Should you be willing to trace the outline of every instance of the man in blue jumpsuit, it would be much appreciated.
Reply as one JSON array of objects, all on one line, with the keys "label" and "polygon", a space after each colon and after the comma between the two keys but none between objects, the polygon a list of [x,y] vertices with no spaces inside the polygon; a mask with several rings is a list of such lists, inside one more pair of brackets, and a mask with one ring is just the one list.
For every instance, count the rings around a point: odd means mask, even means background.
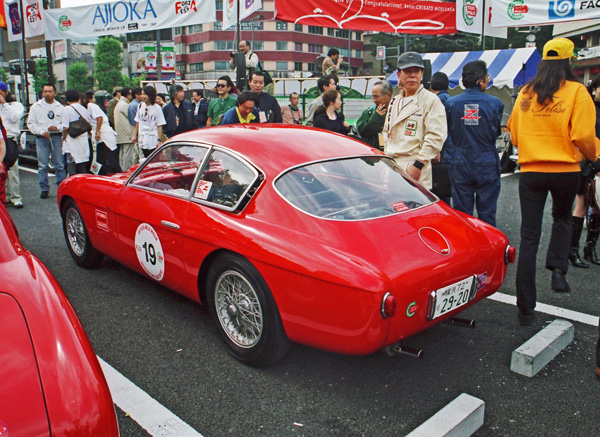
[{"label": "man in blue jumpsuit", "polygon": [[446,106],[448,133],[452,140],[453,154],[450,166],[450,176],[452,187],[453,208],[473,216],[474,205],[476,206],[478,218],[492,226],[496,226],[496,216],[497,202],[500,192],[500,164],[495,142],[500,133],[501,121],[504,105],[498,98],[484,94],[491,78],[487,73],[487,67],[484,61],[474,61],[465,65],[462,74],[462,81],[466,91],[460,95],[448,99]]}]

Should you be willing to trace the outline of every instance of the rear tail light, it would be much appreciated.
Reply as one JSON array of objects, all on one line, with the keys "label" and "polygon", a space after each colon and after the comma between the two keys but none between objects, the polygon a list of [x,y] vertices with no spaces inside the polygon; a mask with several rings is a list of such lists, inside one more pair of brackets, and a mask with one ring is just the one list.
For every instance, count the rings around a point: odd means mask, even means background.
[{"label": "rear tail light", "polygon": [[515,262],[516,260],[516,248],[510,245],[507,245],[505,252],[505,263],[507,264],[511,264]]},{"label": "rear tail light", "polygon": [[381,314],[383,319],[389,318],[394,316],[396,312],[397,307],[397,303],[395,298],[391,293],[387,292],[383,297],[381,304]]}]

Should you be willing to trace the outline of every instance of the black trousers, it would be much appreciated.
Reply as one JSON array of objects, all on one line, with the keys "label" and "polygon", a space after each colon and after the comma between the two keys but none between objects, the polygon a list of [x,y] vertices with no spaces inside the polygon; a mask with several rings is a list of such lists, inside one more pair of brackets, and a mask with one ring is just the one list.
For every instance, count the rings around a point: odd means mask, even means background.
[{"label": "black trousers", "polygon": [[551,270],[557,268],[567,273],[568,268],[568,254],[570,248],[572,217],[572,208],[576,193],[579,180],[579,172],[555,173],[524,172],[520,174],[519,187],[519,194],[521,210],[521,238],[517,268],[516,284],[517,288],[517,305],[521,311],[532,311],[536,304],[536,267],[537,253],[541,236],[544,207],[548,193],[552,195],[552,212],[553,224],[545,264],[546,268]]},{"label": "black trousers", "polygon": [[98,163],[102,164],[102,167],[100,169],[100,174],[105,175],[121,172],[122,171],[119,162],[119,150],[118,146],[113,152],[106,146],[104,142],[99,142],[96,146],[96,159]]}]

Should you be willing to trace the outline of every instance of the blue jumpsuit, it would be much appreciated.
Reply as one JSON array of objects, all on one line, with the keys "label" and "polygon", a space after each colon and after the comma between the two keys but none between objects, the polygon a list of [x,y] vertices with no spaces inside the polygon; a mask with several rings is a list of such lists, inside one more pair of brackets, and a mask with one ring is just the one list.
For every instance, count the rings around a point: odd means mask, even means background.
[{"label": "blue jumpsuit", "polygon": [[452,187],[453,208],[471,215],[476,206],[478,218],[492,226],[496,226],[496,216],[497,202],[500,192],[500,167],[499,158],[496,148],[496,139],[500,134],[501,121],[503,113],[504,105],[498,98],[488,95],[476,88],[470,88],[460,95],[450,98],[446,103],[446,108],[448,127],[448,135],[452,138],[453,150],[450,166],[450,176]]}]

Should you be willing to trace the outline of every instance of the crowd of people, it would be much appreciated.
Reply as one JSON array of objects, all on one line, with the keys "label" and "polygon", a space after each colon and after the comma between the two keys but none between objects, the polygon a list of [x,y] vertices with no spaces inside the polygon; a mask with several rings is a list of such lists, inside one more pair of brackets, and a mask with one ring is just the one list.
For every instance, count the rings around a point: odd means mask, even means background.
[{"label": "crowd of people", "polygon": [[[388,81],[379,81],[372,88],[373,105],[363,112],[352,130],[341,112],[342,97],[337,85],[337,73],[343,60],[334,48],[322,62],[323,75],[317,81],[319,96],[310,103],[305,118],[296,92],[289,95],[289,104],[282,106],[271,94],[264,92],[265,75],[258,67],[258,56],[251,51],[247,41],[241,41],[239,49],[246,59],[248,90],[238,90],[229,76],[219,77],[214,90],[216,96],[208,103],[200,90],[194,90],[189,101],[182,86],[172,86],[170,100],[166,105],[153,86],[138,88],[115,88],[105,114],[95,103],[93,93],[66,92],[67,107],[55,101],[56,91],[53,85],[44,85],[41,99],[30,108],[27,126],[36,137],[40,198],[47,198],[50,190],[48,171],[52,160],[58,185],[70,174],[90,172],[94,149],[100,173],[108,174],[127,169],[152,153],[166,139],[189,130],[219,125],[255,123],[280,123],[311,126],[354,137],[392,157],[401,169],[423,187],[431,190],[434,185],[434,164],[442,164],[450,183],[449,192],[441,199],[463,213],[473,215],[492,226],[496,226],[496,212],[500,189],[500,164],[496,144],[501,128],[504,103],[485,93],[491,80],[486,63],[480,60],[467,63],[462,72],[463,93],[452,97],[448,92],[448,77],[440,71],[433,75],[430,90],[422,85],[425,65],[419,53],[407,52],[398,57],[398,87],[394,89]],[[547,43],[535,78],[523,87],[518,96],[508,124],[514,146],[518,147],[520,170],[521,238],[517,268],[517,292],[518,320],[521,325],[532,325],[536,303],[536,264],[545,202],[548,194],[552,196],[552,230],[545,265],[551,272],[551,290],[561,293],[571,292],[566,277],[569,263],[578,268],[590,267],[579,255],[579,241],[590,204],[584,195],[600,166],[600,75],[587,88],[582,85],[571,68],[574,47],[570,39],[558,38]],[[20,132],[18,124],[24,107],[13,99],[5,83],[0,83],[0,113],[1,121],[0,156],[5,162],[0,168],[0,200],[17,208],[24,207],[19,192],[18,166],[7,160]],[[591,263],[600,265],[595,246],[600,233],[600,209],[592,205],[583,257]],[[74,124],[84,124],[89,123],[89,130],[82,134],[73,130]],[[599,339],[597,375],[600,379],[600,343]]]}]

